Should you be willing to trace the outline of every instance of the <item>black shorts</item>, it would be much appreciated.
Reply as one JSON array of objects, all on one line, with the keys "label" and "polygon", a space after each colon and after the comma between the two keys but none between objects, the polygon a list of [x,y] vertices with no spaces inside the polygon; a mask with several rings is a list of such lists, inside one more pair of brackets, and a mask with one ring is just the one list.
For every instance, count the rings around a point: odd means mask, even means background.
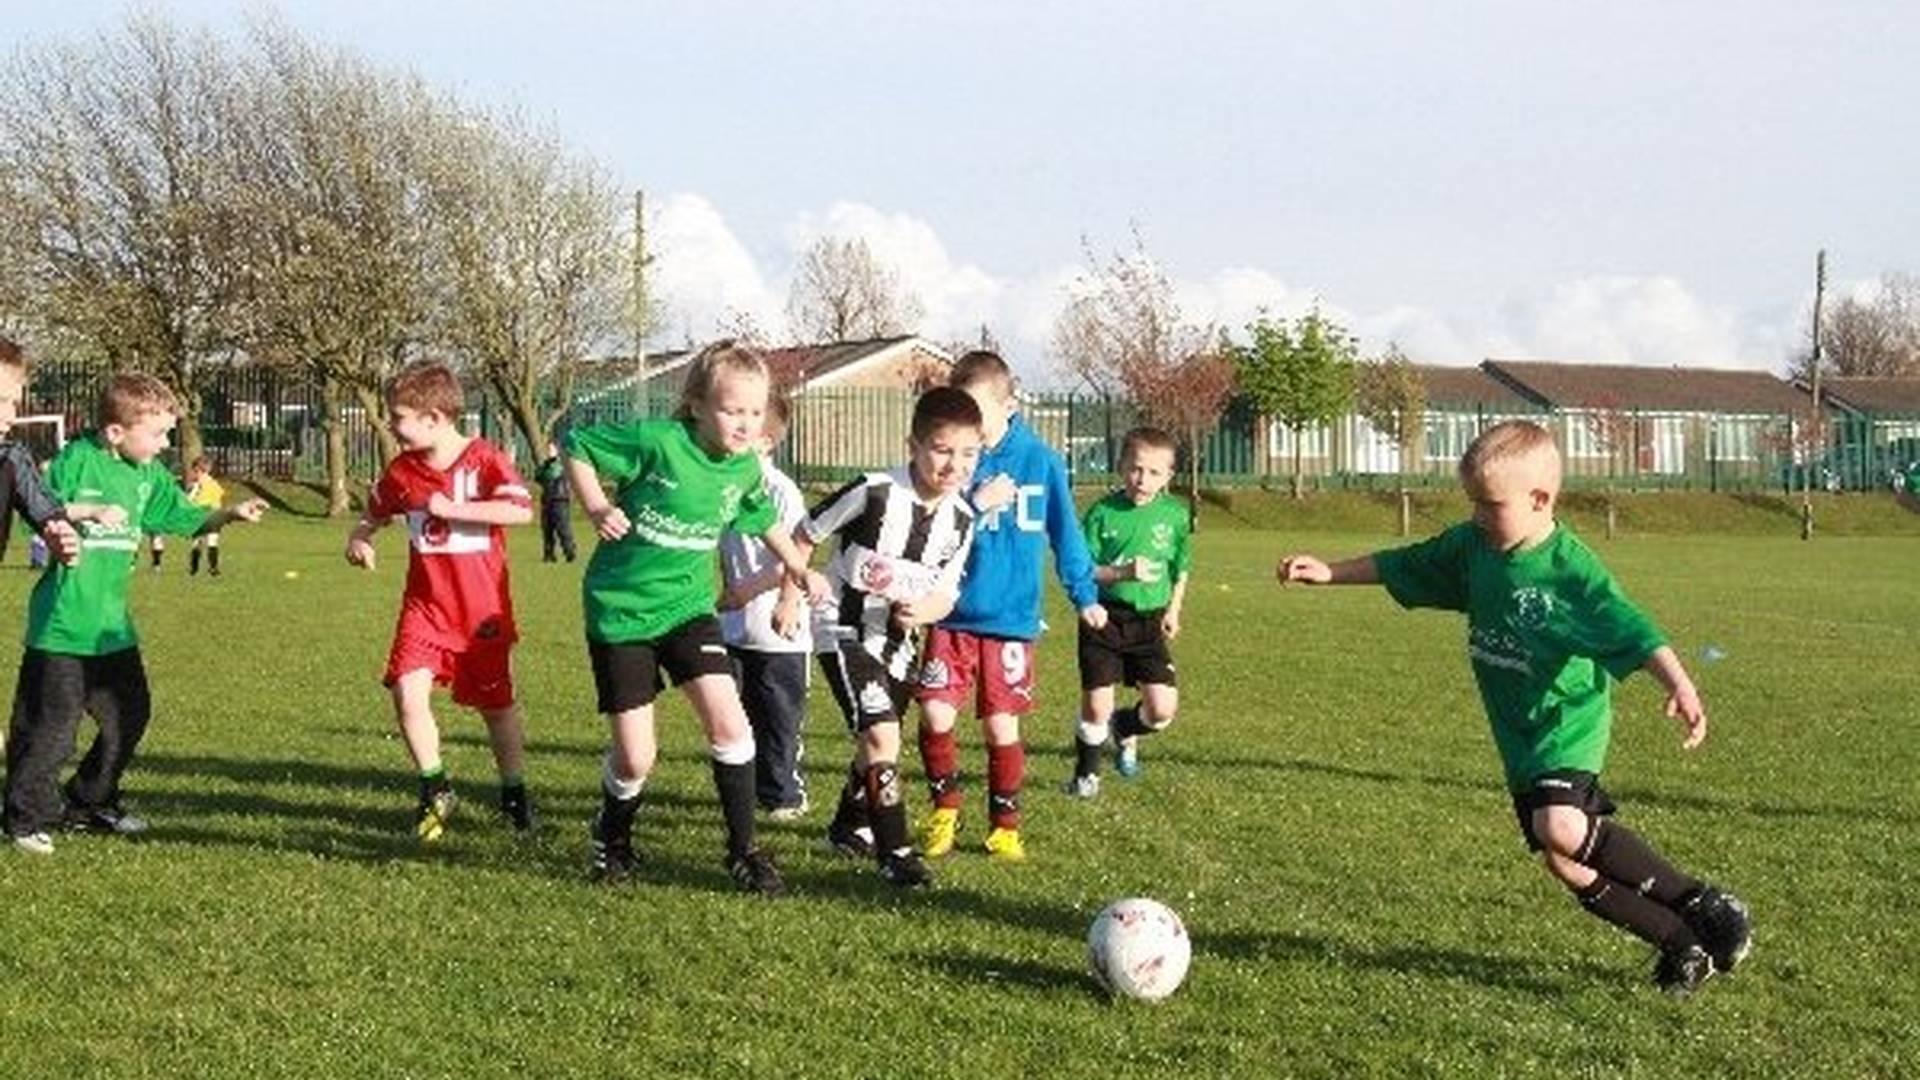
[{"label": "black shorts", "polygon": [[1150,684],[1177,686],[1175,668],[1161,625],[1164,610],[1140,611],[1111,600],[1103,601],[1109,616],[1107,626],[1096,631],[1082,622],[1078,624],[1078,661],[1083,691],[1124,684],[1131,686]]},{"label": "black shorts", "polygon": [[916,690],[913,683],[894,679],[883,664],[869,652],[856,643],[843,642],[840,653],[853,707],[849,720],[852,731],[857,734],[881,723],[901,723]]},{"label": "black shorts", "polygon": [[707,675],[733,676],[731,661],[717,618],[710,614],[694,618],[658,638],[644,641],[613,643],[589,641],[589,651],[599,711],[605,714],[619,713],[651,704],[665,687],[668,676],[676,686]]},{"label": "black shorts", "polygon": [[1563,805],[1576,807],[1591,817],[1605,817],[1613,814],[1618,808],[1599,785],[1597,774],[1578,770],[1555,770],[1535,777],[1528,790],[1513,795],[1513,804],[1520,829],[1530,851],[1543,851],[1543,847],[1532,831],[1532,811],[1546,806]]}]

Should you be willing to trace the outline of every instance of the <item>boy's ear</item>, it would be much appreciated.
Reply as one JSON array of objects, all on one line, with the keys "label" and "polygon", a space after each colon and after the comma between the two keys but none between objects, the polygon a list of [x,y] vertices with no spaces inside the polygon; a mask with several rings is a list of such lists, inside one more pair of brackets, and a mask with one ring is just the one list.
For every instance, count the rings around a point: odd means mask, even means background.
[{"label": "boy's ear", "polygon": [[1529,493],[1533,510],[1537,512],[1549,508],[1553,501],[1553,493],[1544,489],[1534,489]]},{"label": "boy's ear", "polygon": [[109,422],[101,427],[101,432],[110,445],[117,445],[124,440],[127,430],[126,426],[117,422]]}]

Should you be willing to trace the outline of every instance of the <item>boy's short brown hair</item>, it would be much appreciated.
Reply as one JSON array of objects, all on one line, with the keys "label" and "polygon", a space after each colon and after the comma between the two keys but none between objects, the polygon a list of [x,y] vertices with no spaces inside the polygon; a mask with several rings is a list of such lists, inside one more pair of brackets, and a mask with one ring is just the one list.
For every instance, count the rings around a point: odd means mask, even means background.
[{"label": "boy's short brown hair", "polygon": [[0,335],[0,366],[21,372],[25,371],[27,365],[25,354],[20,345],[11,339]]},{"label": "boy's short brown hair", "polygon": [[120,372],[111,377],[102,392],[98,406],[98,421],[103,427],[111,423],[130,427],[149,414],[178,414],[178,398],[165,383],[153,375],[135,372]]},{"label": "boy's short brown hair", "polygon": [[1120,456],[1121,461],[1127,461],[1140,449],[1150,449],[1161,450],[1177,455],[1177,442],[1171,434],[1157,427],[1142,425],[1129,430],[1123,438]]},{"label": "boy's short brown hair", "polygon": [[774,390],[770,392],[764,416],[764,435],[774,443],[778,443],[784,436],[790,426],[792,411],[791,399],[784,392]]},{"label": "boy's short brown hair", "polygon": [[978,404],[971,395],[957,387],[934,387],[925,392],[916,400],[911,420],[910,435],[915,443],[923,444],[939,430],[946,427],[968,427],[978,430],[983,426],[983,417]]},{"label": "boy's short brown hair", "polygon": [[1560,456],[1552,435],[1545,427],[1527,420],[1507,420],[1491,426],[1474,439],[1460,460],[1458,470],[1461,481],[1469,490],[1475,489],[1492,471],[1501,466],[1539,456],[1547,463],[1551,471],[1551,483],[1557,490],[1561,466]]},{"label": "boy's short brown hair", "polygon": [[965,390],[985,385],[990,387],[1002,397],[1011,397],[1014,391],[1014,379],[1010,366],[999,354],[990,350],[978,349],[966,353],[955,362],[948,379],[948,385]]},{"label": "boy's short brown hair", "polygon": [[464,394],[458,377],[446,361],[429,358],[410,363],[393,376],[387,387],[388,405],[408,408],[417,413],[435,412],[450,420],[457,420],[463,411]]}]

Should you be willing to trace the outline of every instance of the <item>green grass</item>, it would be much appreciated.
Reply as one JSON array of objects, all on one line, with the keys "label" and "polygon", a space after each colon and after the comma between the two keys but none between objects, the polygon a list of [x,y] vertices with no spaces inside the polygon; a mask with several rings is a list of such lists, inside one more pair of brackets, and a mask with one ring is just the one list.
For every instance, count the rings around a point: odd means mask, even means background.
[{"label": "green grass", "polygon": [[[390,531],[378,574],[357,574],[339,562],[343,526],[287,518],[229,536],[226,578],[187,580],[178,553],[135,588],[158,714],[129,778],[129,799],[155,826],[140,842],[70,838],[50,860],[0,850],[0,1076],[1221,1076],[1898,1076],[1920,1070],[1920,904],[1916,897],[1920,581],[1910,539],[1630,538],[1599,548],[1695,666],[1714,724],[1706,747],[1684,754],[1649,679],[1623,687],[1608,783],[1628,820],[1683,865],[1731,886],[1753,903],[1759,942],[1746,969],[1679,1003],[1650,989],[1648,950],[1586,916],[1524,855],[1465,663],[1457,620],[1400,612],[1377,590],[1281,591],[1269,584],[1272,558],[1290,548],[1342,555],[1386,542],[1382,535],[1205,531],[1181,658],[1186,713],[1144,751],[1147,773],[1083,805],[1065,797],[1073,649],[1061,632],[1046,639],[1026,805],[1031,863],[1002,868],[977,855],[983,794],[973,781],[963,844],[931,892],[902,896],[817,848],[824,810],[803,825],[765,827],[795,892],[775,904],[732,894],[719,865],[720,829],[699,736],[682,702],[663,707],[663,756],[640,827],[646,879],[630,891],[597,891],[582,878],[601,744],[578,626],[577,568],[539,565],[531,529],[517,532],[514,574],[524,639],[516,664],[531,727],[531,778],[548,826],[540,843],[517,846],[488,815],[490,766],[475,718],[446,709],[450,762],[469,804],[442,846],[422,851],[405,836],[412,784],[377,679],[397,603],[403,552]],[[1180,909],[1197,950],[1187,986],[1158,1008],[1105,1002],[1084,973],[1082,933],[1101,904],[1140,893]],[[833,790],[845,747],[830,710],[816,703],[809,760],[816,794]],[[0,570],[0,618],[17,627],[29,575]],[[971,775],[981,770],[976,732],[964,730]]]}]

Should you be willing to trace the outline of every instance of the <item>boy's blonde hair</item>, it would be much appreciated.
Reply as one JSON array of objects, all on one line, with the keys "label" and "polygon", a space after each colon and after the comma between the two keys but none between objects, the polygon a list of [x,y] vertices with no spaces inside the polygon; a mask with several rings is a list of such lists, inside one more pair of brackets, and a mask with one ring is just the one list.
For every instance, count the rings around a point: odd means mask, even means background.
[{"label": "boy's blonde hair", "polygon": [[98,421],[103,427],[109,424],[132,426],[150,414],[178,414],[178,398],[165,383],[153,375],[134,372],[123,372],[112,375],[102,392],[98,408]]},{"label": "boy's blonde hair", "polygon": [[694,420],[694,413],[708,398],[723,375],[757,376],[771,386],[770,371],[762,354],[755,348],[731,339],[721,339],[703,347],[690,363],[675,415],[680,420]]},{"label": "boy's blonde hair", "polygon": [[1482,432],[1469,446],[1459,462],[1458,471],[1462,483],[1470,490],[1477,489],[1493,471],[1510,463],[1537,461],[1548,471],[1549,490],[1558,490],[1561,470],[1561,458],[1551,433],[1539,424],[1524,420],[1508,420],[1496,424]]},{"label": "boy's blonde hair", "polygon": [[413,362],[394,375],[386,387],[389,405],[405,407],[418,413],[436,412],[451,421],[457,421],[464,408],[464,393],[458,377],[444,360],[429,358]]},{"label": "boy's blonde hair", "polygon": [[966,353],[955,362],[948,380],[950,386],[965,390],[988,385],[1002,399],[1013,397],[1015,382],[1010,366],[999,354],[990,350],[979,349]]}]

